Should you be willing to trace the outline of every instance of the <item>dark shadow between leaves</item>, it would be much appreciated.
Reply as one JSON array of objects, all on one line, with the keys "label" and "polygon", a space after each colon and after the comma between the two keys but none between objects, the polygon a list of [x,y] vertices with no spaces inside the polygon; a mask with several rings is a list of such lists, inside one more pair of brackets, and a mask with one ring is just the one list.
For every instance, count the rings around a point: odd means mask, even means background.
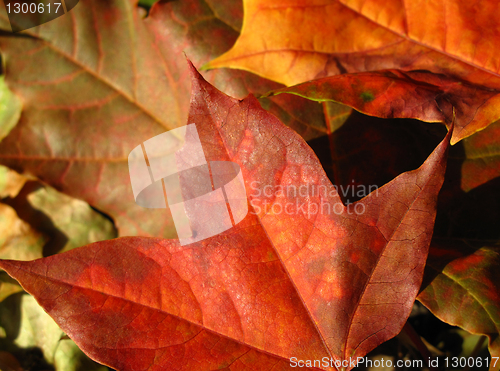
[{"label": "dark shadow between leaves", "polygon": [[18,195],[14,198],[7,198],[1,201],[15,209],[20,219],[21,219],[27,223],[34,229],[44,234],[49,238],[43,248],[43,256],[53,255],[62,250],[68,241],[68,237],[55,226],[49,216],[41,211],[34,208],[32,206],[28,201],[27,196],[31,193],[43,187],[39,182],[31,181],[26,183]]},{"label": "dark shadow between leaves", "polygon": [[439,195],[436,219],[433,238],[423,280],[420,291],[423,291],[446,266],[455,259],[469,255],[488,244],[495,244],[500,238],[500,187],[500,177],[495,178],[467,192],[463,191],[460,187],[462,175],[462,165],[465,158],[465,154],[462,144],[458,143],[450,149],[450,156],[443,186]]},{"label": "dark shadow between leaves", "polygon": [[382,186],[404,172],[416,169],[422,164],[446,135],[446,128],[442,125],[425,123],[417,120],[407,119],[382,119],[365,115],[354,110],[348,120],[338,130],[331,134],[331,140],[326,135],[308,142],[318,157],[327,175],[334,185],[338,187],[340,196],[344,204],[355,202],[368,194],[363,194],[363,190]]},{"label": "dark shadow between leaves", "polygon": [[55,370],[53,366],[49,365],[44,358],[42,351],[39,347],[20,348],[13,342],[20,336],[21,320],[21,304],[23,295],[28,295],[24,292],[11,295],[2,302],[0,308],[0,326],[5,330],[5,337],[0,337],[0,349],[4,350],[12,354],[19,362],[23,370],[38,371]]}]

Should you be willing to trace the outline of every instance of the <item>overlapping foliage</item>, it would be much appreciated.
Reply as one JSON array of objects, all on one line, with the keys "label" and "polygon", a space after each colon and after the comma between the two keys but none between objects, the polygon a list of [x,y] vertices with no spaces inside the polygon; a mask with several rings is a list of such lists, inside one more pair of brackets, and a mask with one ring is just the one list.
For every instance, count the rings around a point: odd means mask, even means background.
[{"label": "overlapping foliage", "polygon": [[[1,85],[0,162],[24,175],[0,168],[1,259],[1,266],[29,292],[62,329],[44,343],[36,334],[27,338],[1,320],[17,309],[33,313],[50,328],[54,325],[4,272],[0,277],[0,324],[6,332],[0,339],[11,354],[30,346],[41,346],[45,360],[61,370],[96,369],[69,339],[60,339],[64,331],[90,358],[119,370],[291,369],[289,358],[346,360],[363,356],[401,331],[417,298],[443,321],[489,338],[490,355],[500,356],[499,233],[499,161],[498,54],[492,46],[498,39],[496,2],[487,0],[480,9],[462,0],[427,3],[328,0],[244,1],[244,14],[240,1],[187,0],[155,3],[146,16],[133,0],[83,0],[68,15],[17,35],[5,33],[0,36],[5,85]],[[250,210],[245,220],[227,232],[192,245],[179,246],[168,209],[143,209],[135,204],[128,178],[127,155],[135,146],[165,130],[196,122],[207,159],[236,161],[242,169]],[[186,63],[183,52],[198,66],[243,68],[264,77],[234,69],[216,69],[204,72],[205,80]],[[348,186],[380,186],[368,195],[343,192]],[[292,186],[307,192],[296,196],[277,191]],[[5,12],[0,15],[0,28],[10,30]],[[360,115],[349,107],[380,119]],[[409,119],[447,124],[424,124]]]}]

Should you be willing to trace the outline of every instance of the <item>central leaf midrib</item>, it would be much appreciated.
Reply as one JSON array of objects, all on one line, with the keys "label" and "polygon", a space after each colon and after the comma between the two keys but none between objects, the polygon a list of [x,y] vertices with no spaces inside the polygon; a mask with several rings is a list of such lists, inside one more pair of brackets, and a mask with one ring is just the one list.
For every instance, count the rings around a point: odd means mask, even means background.
[{"label": "central leaf midrib", "polygon": [[[261,218],[255,214],[260,226],[265,234],[277,257],[290,283],[293,287],[297,296],[301,302],[310,322],[316,330],[316,332],[322,343],[324,349],[332,358],[332,353],[330,349],[327,345],[326,341],[306,303],[288,270],[287,267],[273,241],[269,235],[267,230],[263,224]],[[222,140],[226,154],[232,161],[234,156],[231,156],[228,150],[229,147],[226,142],[225,137],[220,131],[219,125],[215,125],[219,135]],[[246,126],[248,126],[248,115],[251,108],[249,104],[246,108]],[[233,102],[233,107],[237,106],[239,103]],[[202,93],[209,94],[204,88]],[[293,132],[299,138],[303,140],[297,133]],[[286,129],[286,126],[280,122]],[[238,149],[240,144],[236,145]],[[279,138],[276,134],[274,137]],[[210,111],[209,107],[206,108]]]}]

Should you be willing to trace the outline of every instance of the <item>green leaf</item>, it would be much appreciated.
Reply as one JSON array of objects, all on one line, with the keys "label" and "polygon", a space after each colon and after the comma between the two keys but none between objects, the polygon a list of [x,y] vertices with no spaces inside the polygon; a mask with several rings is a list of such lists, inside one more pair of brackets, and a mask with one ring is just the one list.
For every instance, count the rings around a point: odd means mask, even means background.
[{"label": "green leaf", "polygon": [[49,217],[55,227],[67,237],[67,241],[60,252],[65,251],[94,242],[110,239],[117,237],[117,232],[112,222],[104,216],[91,208],[88,204],[81,200],[75,199],[57,191],[50,187],[43,187],[27,195],[27,199],[29,203],[33,208],[42,212]]},{"label": "green leaf", "polygon": [[7,136],[12,129],[17,123],[19,119],[21,113],[22,105],[20,99],[9,90],[5,81],[5,76],[0,76],[0,141]]},{"label": "green leaf", "polygon": [[[427,264],[421,291],[417,298],[424,305],[436,316],[447,323],[458,326],[474,334],[486,335],[489,339],[489,349],[492,357],[500,357],[500,269],[500,246],[492,244],[481,244],[459,240],[434,240],[432,246]],[[495,366],[491,365],[490,370],[500,370],[500,360]]]}]

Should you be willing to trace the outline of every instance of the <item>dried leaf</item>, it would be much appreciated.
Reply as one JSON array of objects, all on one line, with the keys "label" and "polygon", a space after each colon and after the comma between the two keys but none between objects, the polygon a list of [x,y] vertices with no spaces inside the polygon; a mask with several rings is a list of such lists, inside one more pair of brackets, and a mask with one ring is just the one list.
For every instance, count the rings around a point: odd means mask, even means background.
[{"label": "dried leaf", "polygon": [[473,189],[489,182],[500,176],[500,147],[497,140],[500,136],[500,121],[497,121],[484,130],[469,138],[463,140],[464,151],[464,155],[452,159],[462,161],[461,168],[461,188],[467,192]]},{"label": "dried leaf", "polygon": [[14,198],[20,191],[24,185],[28,178],[4,166],[0,166],[0,198],[4,198],[9,197]]},{"label": "dried leaf", "polygon": [[[384,118],[411,118],[429,122],[439,122],[450,123],[455,121],[455,127],[452,140],[453,144],[477,131],[478,124],[483,130],[485,125],[484,116],[481,111],[496,98],[498,91],[485,87],[473,85],[457,79],[422,71],[404,72],[396,70],[384,70],[386,71],[369,72],[328,77],[277,90],[271,94],[291,93],[317,101],[329,101],[340,102],[368,115]],[[497,119],[492,115],[493,120]]]},{"label": "dried leaf", "polygon": [[[34,230],[17,216],[16,211],[7,205],[0,203],[0,259],[30,260],[42,257],[42,249],[47,237]],[[0,272],[0,302],[11,295],[24,290],[14,281],[7,276],[5,272]]]},{"label": "dried leaf", "polygon": [[94,242],[99,241],[116,238],[117,234],[113,223],[108,219],[94,210],[85,202],[67,196],[49,187],[43,187],[27,195],[28,202],[35,210],[39,210],[49,217],[52,222],[54,227],[64,234],[68,241],[63,246],[59,246],[62,252]]},{"label": "dried leaf", "polygon": [[[0,343],[6,348],[30,350],[28,349],[38,348],[42,351],[45,361],[49,364],[55,365],[55,371],[78,371],[97,370],[102,371],[106,368],[86,359],[86,357],[71,340],[61,340],[64,334],[53,320],[38,304],[32,296],[28,295],[20,295],[19,300],[11,301],[7,305],[3,304],[0,308],[0,328],[5,329],[6,334],[5,338],[0,337]],[[86,368],[81,368],[83,364]]]},{"label": "dried leaf", "polygon": [[[171,59],[174,55],[177,60],[172,61],[176,66],[179,75],[186,76],[190,73],[179,57],[184,53],[192,60],[195,65],[200,65],[226,51],[238,37],[243,16],[242,2],[230,0],[218,1],[185,0],[181,2],[158,3],[152,10],[147,22],[150,30],[160,47],[164,47],[164,54],[166,59]],[[284,123],[296,131],[307,140],[323,135],[328,132],[322,107],[306,100],[295,97],[281,97],[261,98],[260,102],[263,107],[277,116]],[[249,93],[259,96],[282,86],[244,71],[221,69],[206,72],[204,76],[207,80],[223,92],[236,98],[245,98]],[[178,94],[181,87],[185,100],[185,112],[188,112],[189,82],[187,78],[178,88]]]}]

